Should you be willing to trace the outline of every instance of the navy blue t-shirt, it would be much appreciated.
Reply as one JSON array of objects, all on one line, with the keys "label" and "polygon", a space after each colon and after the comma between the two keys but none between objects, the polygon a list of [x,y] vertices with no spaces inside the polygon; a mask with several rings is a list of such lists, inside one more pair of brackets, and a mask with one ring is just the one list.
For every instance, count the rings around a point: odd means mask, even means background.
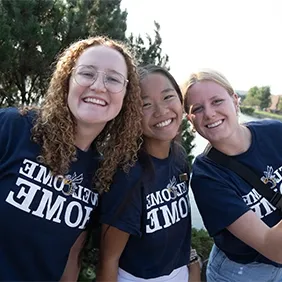
[{"label": "navy blue t-shirt", "polygon": [[[252,187],[234,172],[215,163],[204,154],[200,154],[196,159],[193,165],[191,185],[197,205],[202,216],[205,225],[209,233],[214,239],[216,245],[226,254],[229,259],[239,263],[261,262],[278,266],[282,266],[271,261],[263,256],[230,233],[226,228],[234,222],[245,213],[250,210],[254,211],[259,218],[270,227],[276,225],[281,219],[281,213],[273,206]],[[244,153],[233,157],[238,161],[252,169],[270,189],[278,190],[282,194],[282,123],[274,120],[262,120],[245,124],[251,130],[252,139],[250,148]]]},{"label": "navy blue t-shirt", "polygon": [[[190,253],[191,231],[191,220],[190,205],[188,193],[188,184],[189,172],[185,162],[183,162],[183,158],[171,155],[165,159],[150,158],[154,168],[154,175],[148,178],[142,177],[143,170],[139,162],[130,170],[129,175],[119,170],[114,179],[113,184],[109,192],[104,194],[101,199],[101,222],[115,227],[131,235],[121,256],[119,267],[137,277],[148,279],[170,274],[174,270],[189,263]],[[180,178],[182,173],[187,173],[187,182]]]},{"label": "navy blue t-shirt", "polygon": [[[78,150],[77,154],[78,160],[72,164],[67,175],[52,176],[49,168],[38,162],[37,157],[40,153],[40,146],[31,140],[32,121],[34,114],[30,112],[26,115],[21,116],[16,108],[0,109],[0,224],[1,228],[0,237],[0,281],[59,281],[65,267],[70,249],[79,235],[84,229],[92,210],[98,203],[98,194],[91,191],[91,181],[93,174],[97,168],[99,158],[97,153],[93,151],[85,152]],[[74,191],[71,195],[65,194],[70,188]]]}]

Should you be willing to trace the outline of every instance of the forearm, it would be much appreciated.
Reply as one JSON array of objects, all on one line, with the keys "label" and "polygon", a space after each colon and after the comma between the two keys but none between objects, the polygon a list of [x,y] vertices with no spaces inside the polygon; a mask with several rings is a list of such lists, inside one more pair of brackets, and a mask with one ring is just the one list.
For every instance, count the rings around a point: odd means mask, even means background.
[{"label": "forearm", "polygon": [[270,259],[275,261],[276,262],[281,264],[282,262],[282,248],[278,246],[282,246],[282,221],[280,221],[277,225],[269,229],[265,236],[265,245],[264,249],[268,251],[269,255],[266,256],[270,258]]},{"label": "forearm", "polygon": [[190,263],[188,264],[189,274],[189,282],[199,282],[201,281],[201,277],[200,272],[201,274],[200,262],[200,258],[197,253],[196,249],[193,249],[191,246],[190,253]]},{"label": "forearm", "polygon": [[190,265],[188,265],[189,273],[189,282],[200,282],[201,280],[201,273],[200,262],[198,262],[200,261],[196,262]]},{"label": "forearm", "polygon": [[117,260],[112,260],[110,261],[100,261],[100,263],[98,266],[97,276],[96,281],[99,282],[115,282],[117,281],[118,273],[118,269],[119,261]]}]

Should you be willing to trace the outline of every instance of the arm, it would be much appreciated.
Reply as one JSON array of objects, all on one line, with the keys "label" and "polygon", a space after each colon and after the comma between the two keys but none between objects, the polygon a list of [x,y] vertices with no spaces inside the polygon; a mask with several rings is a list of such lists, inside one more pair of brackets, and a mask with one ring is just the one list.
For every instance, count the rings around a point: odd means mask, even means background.
[{"label": "arm", "polygon": [[60,282],[64,282],[77,281],[80,269],[79,255],[82,248],[83,247],[86,236],[86,232],[82,232],[72,247],[69,254],[68,258],[67,263],[62,276],[60,280]]},{"label": "arm", "polygon": [[190,253],[190,263],[188,264],[189,274],[189,282],[200,282],[201,280],[201,273],[200,258],[197,253],[196,249],[193,249],[191,246]]},{"label": "arm", "polygon": [[227,228],[232,234],[251,247],[255,249],[260,253],[269,259],[276,262],[282,264],[282,220],[278,224],[271,228],[256,216],[254,212],[248,211],[231,224]]},{"label": "arm", "polygon": [[202,158],[195,161],[191,184],[197,205],[201,214],[206,227],[212,237],[225,228],[240,240],[260,253],[269,259],[282,264],[282,248],[278,246],[282,246],[282,225],[281,221],[275,226],[271,228],[264,223],[249,207],[242,198],[239,188],[233,182],[230,174],[223,170],[213,166]]},{"label": "arm", "polygon": [[120,257],[126,245],[130,235],[129,234],[109,225],[103,224],[102,227],[101,241],[100,252],[100,259],[97,274],[97,282],[108,281],[117,281],[117,277]]},{"label": "arm", "polygon": [[201,280],[201,273],[200,262],[198,261],[194,263],[193,263],[189,265],[188,264],[189,274],[189,282],[200,282]]}]

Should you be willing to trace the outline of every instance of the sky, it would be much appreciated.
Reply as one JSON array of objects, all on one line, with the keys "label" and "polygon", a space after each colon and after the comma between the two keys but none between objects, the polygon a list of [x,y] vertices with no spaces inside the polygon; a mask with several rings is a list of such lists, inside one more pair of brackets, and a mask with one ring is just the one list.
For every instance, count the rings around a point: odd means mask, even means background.
[{"label": "sky", "polygon": [[162,46],[164,53],[168,54],[170,70],[180,85],[188,78],[190,73],[202,68],[213,68],[223,73],[231,83],[234,89],[247,91],[254,86],[270,86],[272,94],[282,94],[282,0],[276,0],[122,0],[121,8],[127,10],[127,32],[136,35],[140,35],[145,38],[146,34],[154,35],[154,20],[160,24],[160,33],[163,41]]}]

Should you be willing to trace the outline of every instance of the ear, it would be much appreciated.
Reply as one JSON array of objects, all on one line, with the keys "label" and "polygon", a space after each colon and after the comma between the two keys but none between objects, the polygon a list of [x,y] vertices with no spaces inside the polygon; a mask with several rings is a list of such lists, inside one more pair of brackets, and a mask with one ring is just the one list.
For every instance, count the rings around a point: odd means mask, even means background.
[{"label": "ear", "polygon": [[236,107],[239,107],[239,103],[240,99],[236,93],[233,93],[232,97],[233,99],[233,101]]},{"label": "ear", "polygon": [[232,96],[234,105],[235,107],[236,113],[237,115],[237,117],[240,111],[240,98],[235,92]]}]

